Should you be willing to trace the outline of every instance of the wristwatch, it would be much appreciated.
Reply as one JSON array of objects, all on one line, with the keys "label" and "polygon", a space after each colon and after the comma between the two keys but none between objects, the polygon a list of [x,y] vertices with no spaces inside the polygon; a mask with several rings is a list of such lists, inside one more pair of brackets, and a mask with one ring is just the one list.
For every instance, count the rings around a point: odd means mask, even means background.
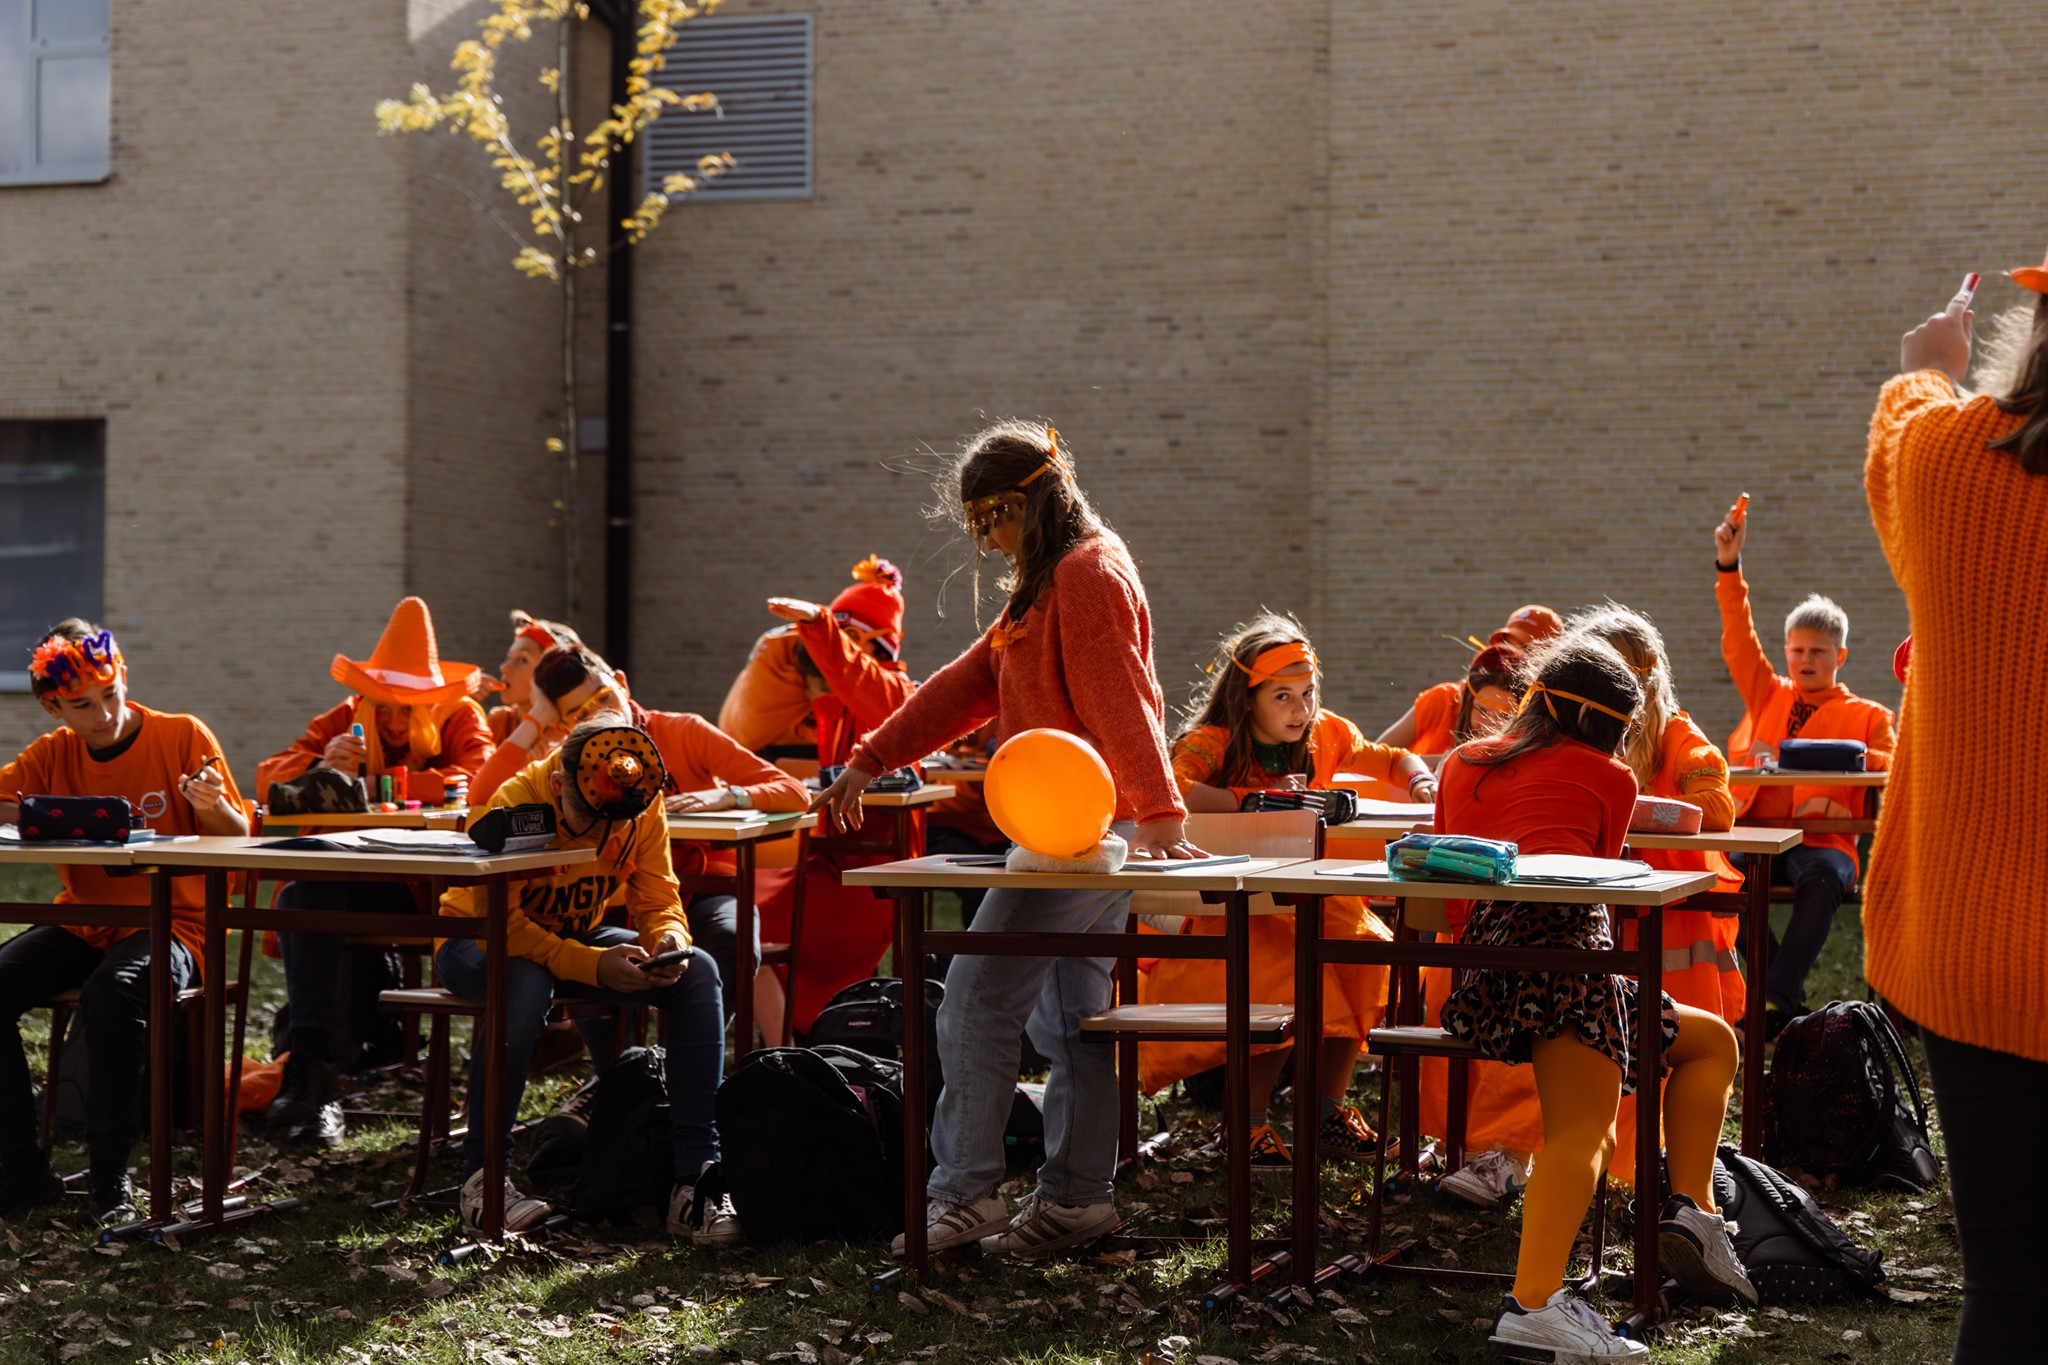
[{"label": "wristwatch", "polygon": [[733,794],[735,809],[752,809],[752,802],[751,795],[748,790],[742,787],[735,786],[728,789]]}]

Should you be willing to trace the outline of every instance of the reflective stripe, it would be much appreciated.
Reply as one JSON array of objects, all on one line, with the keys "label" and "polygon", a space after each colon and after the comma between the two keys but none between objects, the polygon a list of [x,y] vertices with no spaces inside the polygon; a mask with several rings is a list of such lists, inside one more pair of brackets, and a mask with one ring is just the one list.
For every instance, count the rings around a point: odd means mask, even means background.
[{"label": "reflective stripe", "polygon": [[1732,951],[1717,949],[1711,940],[1702,939],[1682,947],[1664,949],[1662,955],[1662,970],[1666,973],[1679,973],[1701,964],[1713,964],[1721,972],[1739,971],[1738,961]]}]

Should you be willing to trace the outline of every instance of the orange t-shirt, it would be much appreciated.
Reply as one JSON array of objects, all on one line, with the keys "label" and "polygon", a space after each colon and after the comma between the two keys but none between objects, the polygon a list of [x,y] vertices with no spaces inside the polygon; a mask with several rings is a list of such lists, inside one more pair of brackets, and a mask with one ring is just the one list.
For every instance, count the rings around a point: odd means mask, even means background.
[{"label": "orange t-shirt", "polygon": [[[202,761],[223,751],[205,723],[190,715],[158,712],[129,701],[135,729],[132,742],[113,759],[97,759],[74,731],[63,727],[39,737],[11,763],[0,769],[0,797],[10,800],[32,795],[125,797],[151,830],[163,835],[203,834],[192,808],[179,791],[179,779],[198,771]],[[113,877],[103,866],[60,866],[63,888],[55,899],[58,904],[147,905],[151,898],[150,876]],[[199,958],[203,939],[203,878],[192,876],[173,879],[173,932]],[[70,931],[102,950],[139,929],[73,926]],[[224,782],[226,799],[241,806],[242,799],[226,762],[216,765]]]},{"label": "orange t-shirt", "polygon": [[1413,705],[1416,733],[1411,745],[1411,751],[1420,754],[1434,754],[1447,753],[1456,746],[1455,729],[1465,684],[1461,679],[1434,685],[1417,696]]},{"label": "orange t-shirt", "polygon": [[1491,767],[1472,763],[1465,756],[1477,746],[1464,746],[1444,761],[1434,826],[1437,832],[1516,842],[1521,853],[1619,857],[1638,792],[1634,773],[1621,761],[1577,740],[1563,739]]}]

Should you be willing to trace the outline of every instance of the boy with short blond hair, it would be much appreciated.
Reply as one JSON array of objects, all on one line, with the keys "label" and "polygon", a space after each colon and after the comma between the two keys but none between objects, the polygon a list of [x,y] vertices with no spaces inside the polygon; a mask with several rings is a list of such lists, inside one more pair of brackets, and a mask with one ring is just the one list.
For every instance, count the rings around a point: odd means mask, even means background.
[{"label": "boy with short blond hair", "polygon": [[[204,723],[192,716],[159,712],[128,701],[125,663],[110,631],[74,618],[53,627],[32,653],[31,692],[60,727],[40,737],[0,771],[0,824],[17,821],[23,798],[42,795],[123,798],[156,835],[246,835],[248,819],[218,742]],[[127,1159],[140,1131],[149,1002],[150,937],[146,931],[99,926],[31,927],[0,945],[0,1020],[9,1025],[66,989],[80,990],[79,1017],[92,1058],[86,1101],[89,1213],[102,1223],[129,1222],[135,1214],[127,1172]],[[0,1027],[0,1216],[13,1216],[63,1193],[39,1142],[35,1103],[18,1027]],[[196,979],[203,932],[203,889],[197,877],[173,880],[171,971],[175,989]],[[100,866],[63,866],[58,904],[145,905],[151,898],[150,878],[113,878]]]},{"label": "boy with short blond hair", "polygon": [[[1776,758],[1779,746],[1789,738],[1858,740],[1866,744],[1866,769],[1888,770],[1896,743],[1891,710],[1853,694],[1837,680],[1847,656],[1848,616],[1839,605],[1817,592],[1805,598],[1787,615],[1784,634],[1785,676],[1775,671],[1756,633],[1740,559],[1748,526],[1740,503],[1714,530],[1723,656],[1745,706],[1745,716],[1731,736],[1727,751],[1731,764],[1748,765]],[[1782,943],[1775,942],[1766,987],[1766,1029],[1769,1036],[1805,1010],[1805,980],[1826,941],[1836,910],[1857,879],[1859,868],[1853,835],[1809,832],[1801,846],[1777,857],[1776,868],[1794,888],[1793,916]],[[1756,825],[1801,818],[1859,819],[1868,807],[1865,789],[1829,785],[1818,773],[1812,786],[1737,788],[1737,818]]]}]

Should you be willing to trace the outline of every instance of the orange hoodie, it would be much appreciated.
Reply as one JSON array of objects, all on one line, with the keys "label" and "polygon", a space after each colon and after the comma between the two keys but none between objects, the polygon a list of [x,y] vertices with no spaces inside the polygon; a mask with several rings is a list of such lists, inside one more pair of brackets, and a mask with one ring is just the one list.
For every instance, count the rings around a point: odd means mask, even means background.
[{"label": "orange hoodie", "polygon": [[[746,791],[753,808],[766,812],[801,812],[808,807],[809,795],[802,783],[741,746],[699,714],[645,711],[640,721],[662,755],[673,787],[684,792],[703,790],[722,785]],[[732,876],[737,866],[731,850],[714,845],[685,844],[681,853],[685,863],[678,872]]]},{"label": "orange hoodie", "polygon": [[[1892,713],[1880,704],[1854,695],[1839,683],[1815,693],[1800,688],[1791,678],[1778,675],[1770,664],[1754,627],[1747,586],[1740,567],[1717,574],[1716,590],[1722,625],[1722,653],[1747,711],[1731,736],[1727,751],[1739,765],[1775,754],[1785,738],[1860,740],[1867,745],[1866,769],[1889,769],[1896,744]],[[1818,776],[1814,786],[1746,788],[1738,798],[1737,813],[1754,823],[1811,817],[1860,818],[1867,808],[1867,788],[1829,787]],[[1855,840],[1851,835],[1818,833],[1807,835],[1806,846],[1836,848],[1856,862]]]}]

